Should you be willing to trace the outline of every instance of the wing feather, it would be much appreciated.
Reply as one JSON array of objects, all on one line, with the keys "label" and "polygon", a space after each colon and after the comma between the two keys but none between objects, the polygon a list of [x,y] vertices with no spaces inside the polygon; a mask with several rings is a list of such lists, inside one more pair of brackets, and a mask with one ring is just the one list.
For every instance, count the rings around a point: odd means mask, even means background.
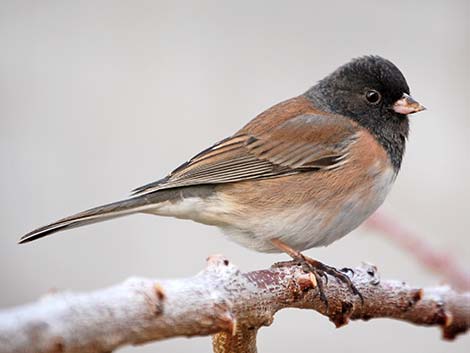
[{"label": "wing feather", "polygon": [[134,190],[134,195],[141,195],[150,193],[163,189],[202,184],[214,184],[227,183],[246,180],[269,178],[315,170],[323,169],[327,170],[339,167],[348,161],[348,152],[350,147],[358,138],[358,127],[345,118],[306,114],[294,117],[277,127],[254,136],[243,129],[232,137],[225,139],[205,150],[177,168],[166,177],[156,182],[148,184]]}]

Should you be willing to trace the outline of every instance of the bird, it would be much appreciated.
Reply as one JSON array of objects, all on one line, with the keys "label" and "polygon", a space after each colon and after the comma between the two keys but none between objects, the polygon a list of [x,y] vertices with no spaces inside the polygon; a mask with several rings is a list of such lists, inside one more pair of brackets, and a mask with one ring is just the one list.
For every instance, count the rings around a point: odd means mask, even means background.
[{"label": "bird", "polygon": [[333,275],[348,285],[356,294],[360,295],[345,273],[302,254],[306,249],[329,245],[352,231],[368,218],[384,201],[396,178],[401,166],[409,131],[409,115],[424,110],[424,106],[413,98],[403,73],[390,61],[375,54],[352,59],[316,83],[304,93],[277,104],[258,115],[237,132],[202,151],[161,179],[133,190],[129,198],[83,211],[32,231],[21,237],[18,243],[26,243],[60,231],[136,213],[176,217],[218,227],[230,239],[249,249],[265,253],[285,252],[319,280],[327,274]]}]

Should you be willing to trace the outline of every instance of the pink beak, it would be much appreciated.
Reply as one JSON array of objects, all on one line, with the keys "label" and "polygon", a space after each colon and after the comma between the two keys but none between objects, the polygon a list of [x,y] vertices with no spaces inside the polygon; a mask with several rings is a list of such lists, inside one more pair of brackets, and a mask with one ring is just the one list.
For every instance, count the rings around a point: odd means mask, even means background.
[{"label": "pink beak", "polygon": [[402,97],[402,98],[395,102],[393,106],[393,110],[398,113],[401,114],[406,115],[415,113],[426,109],[425,107],[415,100],[409,95],[405,93],[404,93]]}]

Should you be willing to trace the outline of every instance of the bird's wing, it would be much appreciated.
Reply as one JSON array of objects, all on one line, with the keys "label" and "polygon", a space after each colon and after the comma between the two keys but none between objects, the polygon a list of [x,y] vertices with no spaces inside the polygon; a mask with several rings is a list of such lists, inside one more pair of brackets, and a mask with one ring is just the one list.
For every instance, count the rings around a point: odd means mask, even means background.
[{"label": "bird's wing", "polygon": [[309,171],[325,169],[332,169],[344,164],[347,160],[349,148],[358,139],[358,130],[357,126],[344,117],[305,114],[294,117],[271,129],[267,129],[255,135],[249,133],[249,125],[231,137],[223,140],[203,151],[173,171],[166,177],[156,182],[145,185],[134,190],[132,195],[143,195],[163,189],[192,185],[228,183],[253,179],[260,179],[269,178]]}]

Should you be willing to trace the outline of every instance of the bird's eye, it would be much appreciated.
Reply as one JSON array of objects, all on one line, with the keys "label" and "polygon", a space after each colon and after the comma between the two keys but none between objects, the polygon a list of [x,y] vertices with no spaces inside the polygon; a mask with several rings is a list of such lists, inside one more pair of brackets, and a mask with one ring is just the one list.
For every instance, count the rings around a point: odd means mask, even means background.
[{"label": "bird's eye", "polygon": [[367,101],[371,104],[376,104],[381,100],[381,96],[379,92],[375,90],[368,90],[365,95]]}]

